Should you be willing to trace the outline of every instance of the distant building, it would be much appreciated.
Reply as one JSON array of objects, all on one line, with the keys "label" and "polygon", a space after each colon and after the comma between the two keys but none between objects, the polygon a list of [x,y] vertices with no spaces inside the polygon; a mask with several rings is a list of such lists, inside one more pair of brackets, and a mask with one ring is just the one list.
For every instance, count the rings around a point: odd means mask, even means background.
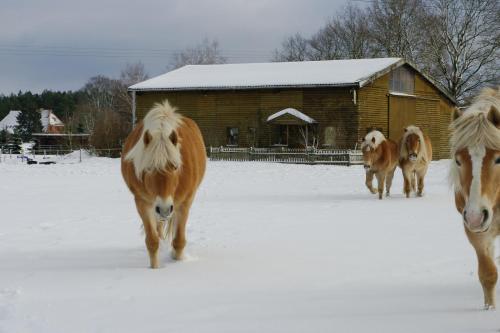
[{"label": "distant building", "polygon": [[431,78],[417,70],[415,66],[401,58],[380,58],[376,59],[363,59],[274,63],[207,65],[189,65],[128,87],[132,94],[134,120],[143,118],[154,103],[168,99],[180,112],[196,121],[200,128],[207,146],[267,147],[271,146],[301,147],[313,145],[326,148],[354,148],[370,129],[376,128],[395,141],[401,137],[404,127],[410,124],[419,125],[432,141],[435,158],[449,158],[448,127],[456,101]]},{"label": "distant building", "polygon": [[[64,133],[64,123],[54,114],[52,110],[40,109],[39,111],[40,115],[40,119],[42,126],[42,133]],[[17,118],[22,111],[12,110],[7,116],[0,121],[0,130],[5,130],[11,134],[13,134],[15,129],[18,125]]]},{"label": "distant building", "polygon": [[14,131],[14,130],[18,123],[17,120],[18,115],[22,112],[21,111],[13,110],[11,110],[7,116],[3,118],[0,122],[0,130],[4,130],[13,135]]},{"label": "distant building", "polygon": [[51,111],[53,110],[46,110],[42,109],[40,110],[41,116],[42,132],[45,133],[63,133],[64,131],[64,123]]}]

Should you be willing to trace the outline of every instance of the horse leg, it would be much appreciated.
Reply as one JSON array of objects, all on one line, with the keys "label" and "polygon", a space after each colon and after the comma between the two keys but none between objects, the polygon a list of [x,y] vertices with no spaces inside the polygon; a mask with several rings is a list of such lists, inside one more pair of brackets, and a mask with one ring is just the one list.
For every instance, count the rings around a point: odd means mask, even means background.
[{"label": "horse leg", "polygon": [[417,174],[418,186],[418,190],[417,194],[420,198],[423,194],[424,190],[424,176],[419,174]]},{"label": "horse leg", "polygon": [[475,249],[478,260],[478,274],[483,289],[484,297],[484,305],[485,309],[490,309],[495,308],[496,305],[495,288],[498,276],[497,269],[494,260],[494,238],[487,236],[471,234],[470,232],[466,231],[468,238]]},{"label": "horse leg", "polygon": [[150,260],[150,268],[159,268],[159,243],[160,241],[157,228],[157,222],[155,217],[153,213],[153,209],[152,205],[140,199],[135,200],[138,212],[143,222],[145,233],[146,234],[145,241],[147,249],[149,254]]},{"label": "horse leg", "polygon": [[173,250],[172,253],[172,258],[176,260],[181,260],[184,258],[183,253],[186,243],[186,225],[192,200],[192,198],[186,202],[182,204],[175,208],[175,222],[174,237],[172,243]]},{"label": "horse leg", "polygon": [[373,194],[377,193],[374,189],[372,183],[373,185],[373,180],[374,172],[370,171],[366,171],[366,179],[365,183],[370,192]]},{"label": "horse leg", "polygon": [[411,188],[411,179],[413,175],[413,172],[406,169],[403,169],[404,185],[404,192],[407,198],[411,197],[410,196]]},{"label": "horse leg", "polygon": [[378,189],[379,199],[381,199],[383,198],[384,186],[386,175],[386,173],[384,172],[380,172],[376,173]]},{"label": "horse leg", "polygon": [[418,196],[420,197],[423,196],[424,180],[425,172],[419,172],[421,173],[417,173],[418,187],[417,197]]},{"label": "horse leg", "polygon": [[416,171],[413,171],[411,174],[411,190],[414,192],[416,192],[416,183],[417,175]]},{"label": "horse leg", "polygon": [[393,179],[396,168],[394,168],[394,169],[388,172],[386,180],[386,196],[390,196],[390,191],[392,184]]}]

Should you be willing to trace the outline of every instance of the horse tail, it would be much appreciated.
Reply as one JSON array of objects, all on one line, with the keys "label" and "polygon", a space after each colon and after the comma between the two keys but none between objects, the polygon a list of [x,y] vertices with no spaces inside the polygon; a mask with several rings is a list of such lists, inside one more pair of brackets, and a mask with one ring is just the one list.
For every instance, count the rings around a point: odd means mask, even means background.
[{"label": "horse tail", "polygon": [[176,108],[172,107],[166,99],[163,103],[156,103],[143,120],[143,131],[139,139],[131,150],[127,154],[125,159],[132,162],[134,166],[137,178],[140,179],[143,172],[164,171],[170,165],[176,169],[180,167],[182,162],[181,157],[179,140],[177,134],[177,129],[182,123],[182,118],[180,114],[176,113]]}]

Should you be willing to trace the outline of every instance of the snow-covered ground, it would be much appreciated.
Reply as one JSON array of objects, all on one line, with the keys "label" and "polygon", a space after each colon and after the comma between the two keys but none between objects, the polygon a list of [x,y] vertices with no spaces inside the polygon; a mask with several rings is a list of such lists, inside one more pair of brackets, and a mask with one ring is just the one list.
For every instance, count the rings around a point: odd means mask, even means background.
[{"label": "snow-covered ground", "polygon": [[433,163],[428,176],[425,197],[407,199],[402,196],[401,172],[396,174],[392,198],[380,201],[365,190],[362,167],[347,167],[211,162],[192,210],[188,231],[188,261],[172,262],[164,249],[164,268],[151,271],[132,198],[121,179],[118,159],[88,158],[82,164],[68,158],[55,165],[25,165],[10,159],[0,162],[0,332],[399,332],[498,332],[500,326],[499,313],[481,310],[482,294],[477,276],[475,254],[466,239],[447,184],[447,161]]}]

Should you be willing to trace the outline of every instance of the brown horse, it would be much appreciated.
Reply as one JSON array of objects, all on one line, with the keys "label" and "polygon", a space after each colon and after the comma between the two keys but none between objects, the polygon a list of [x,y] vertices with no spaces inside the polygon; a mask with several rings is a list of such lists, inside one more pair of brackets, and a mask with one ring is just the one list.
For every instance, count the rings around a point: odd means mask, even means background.
[{"label": "brown horse", "polygon": [[370,192],[374,194],[377,193],[372,186],[373,178],[374,174],[377,178],[379,199],[382,199],[384,190],[384,182],[386,185],[386,195],[389,196],[395,170],[397,166],[398,156],[398,148],[395,142],[387,138],[380,132],[376,130],[373,130],[364,137],[361,146],[363,157],[364,166],[366,173],[366,178],[365,183]]},{"label": "brown horse", "polygon": [[401,167],[404,179],[404,192],[409,199],[410,195],[410,192],[416,190],[416,183],[418,183],[418,187],[417,196],[423,196],[424,178],[427,172],[429,164],[432,160],[432,146],[430,138],[423,133],[419,127],[411,125],[404,129],[404,133],[400,141],[399,165]]},{"label": "brown horse", "polygon": [[146,245],[149,253],[151,267],[156,268],[160,267],[159,256],[159,247],[160,239],[173,238],[171,245],[173,246],[172,257],[177,260],[182,259],[186,240],[185,233],[188,214],[196,192],[205,172],[206,162],[205,146],[198,126],[190,119],[182,116],[166,101],[161,104],[156,104],[139,124],[133,130],[126,140],[123,151],[121,168],[123,177],[128,187],[134,196],[136,206],[143,223],[146,236]]},{"label": "brown horse", "polygon": [[483,289],[485,309],[494,308],[496,304],[495,299],[495,288],[497,280],[497,270],[494,259],[494,240],[500,233],[500,93],[500,89],[485,89],[468,109],[463,112],[456,110],[454,115],[455,119],[450,126],[452,131],[451,144],[451,150],[453,161],[450,172],[450,178],[454,186],[456,208],[463,218],[465,232],[477,255],[479,278]]}]

